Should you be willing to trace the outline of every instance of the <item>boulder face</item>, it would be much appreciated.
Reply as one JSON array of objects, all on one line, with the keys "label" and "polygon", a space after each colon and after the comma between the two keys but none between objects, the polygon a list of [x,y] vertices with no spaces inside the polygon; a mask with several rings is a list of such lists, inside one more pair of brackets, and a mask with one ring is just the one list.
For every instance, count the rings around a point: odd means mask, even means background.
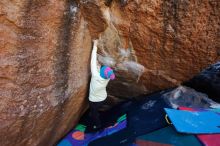
[{"label": "boulder face", "polygon": [[82,16],[77,3],[70,1],[37,1],[29,1],[25,0],[17,1],[10,1],[4,0],[0,2],[0,34],[1,38],[0,43],[1,46],[0,51],[0,104],[0,145],[8,146],[15,145],[32,145],[47,146],[52,145],[76,124],[83,111],[87,110],[86,99],[89,80],[89,67],[91,48],[91,38],[87,23]]},{"label": "boulder face", "polygon": [[[193,1],[178,1],[170,0],[168,1],[154,0],[128,1],[128,5],[122,8],[117,0],[113,2],[110,8],[103,8],[103,4],[99,4],[103,12],[103,16],[107,21],[109,27],[101,35],[102,46],[100,46],[106,53],[108,57],[112,57],[116,64],[115,68],[117,72],[124,72],[118,75],[118,80],[112,82],[110,90],[112,95],[122,97],[136,96],[142,93],[147,93],[169,87],[175,86],[188,79],[199,72],[207,66],[219,59],[220,43],[219,45],[220,38],[219,34],[220,30],[220,3],[216,1],[207,1],[199,2],[195,0]],[[92,15],[90,19],[94,19]]]},{"label": "boulder face", "polygon": [[125,98],[136,96],[175,86],[192,77],[210,64],[220,59],[220,16],[220,3],[216,1],[203,1],[191,0],[177,1],[171,0],[167,1],[151,0],[128,1],[127,6],[121,7],[118,1],[113,1],[110,7],[105,6],[104,0],[66,0],[62,1],[28,0],[13,1],[1,0],[0,5],[0,110],[0,145],[8,146],[13,145],[40,145],[53,145],[73,127],[87,107],[88,86],[90,75],[89,65],[92,45],[92,39],[99,39],[99,62],[114,67],[117,78],[108,85],[108,92],[110,97]]}]

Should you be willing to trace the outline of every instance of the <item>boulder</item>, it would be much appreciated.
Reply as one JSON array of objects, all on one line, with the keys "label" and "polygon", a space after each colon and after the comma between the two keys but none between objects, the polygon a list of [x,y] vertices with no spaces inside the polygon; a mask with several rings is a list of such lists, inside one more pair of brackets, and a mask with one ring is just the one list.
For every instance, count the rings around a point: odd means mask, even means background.
[{"label": "boulder", "polygon": [[25,0],[17,1],[5,1],[0,1],[0,34],[1,38],[0,42],[1,46],[0,51],[0,111],[0,145],[9,146],[13,145],[22,146],[28,145],[45,146],[53,145],[69,130],[76,124],[81,115],[87,108],[86,99],[90,73],[89,72],[89,67],[91,48],[91,37],[85,20],[79,10],[79,5],[71,1],[29,1]]}]

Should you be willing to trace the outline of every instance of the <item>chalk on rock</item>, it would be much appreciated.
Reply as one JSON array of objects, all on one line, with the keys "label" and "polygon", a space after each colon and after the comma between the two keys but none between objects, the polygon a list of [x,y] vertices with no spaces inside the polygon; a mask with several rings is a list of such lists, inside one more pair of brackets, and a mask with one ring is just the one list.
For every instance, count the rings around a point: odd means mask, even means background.
[{"label": "chalk on rock", "polygon": [[99,62],[100,62],[104,65],[112,67],[113,65],[114,67],[116,63],[114,59],[115,58],[113,58],[109,56],[104,56],[98,55],[98,58]]},{"label": "chalk on rock", "polygon": [[130,50],[122,48],[119,48],[119,52],[120,56],[125,57],[129,57],[130,55]]},{"label": "chalk on rock", "polygon": [[127,70],[130,72],[131,72],[138,76],[142,75],[145,70],[145,67],[142,65],[136,62],[132,61],[125,61],[122,63],[123,65],[126,69]]}]

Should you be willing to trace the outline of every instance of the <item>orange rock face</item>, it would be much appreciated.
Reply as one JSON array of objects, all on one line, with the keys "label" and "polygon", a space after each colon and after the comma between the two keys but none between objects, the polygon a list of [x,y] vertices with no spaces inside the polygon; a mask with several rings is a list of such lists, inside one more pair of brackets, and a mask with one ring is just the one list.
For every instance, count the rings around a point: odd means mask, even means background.
[{"label": "orange rock face", "polygon": [[[101,43],[100,47],[103,51],[107,60],[110,56],[113,61],[114,67],[117,73],[118,80],[110,84],[109,91],[113,96],[123,97],[136,96],[142,93],[147,93],[178,85],[187,80],[209,65],[220,59],[219,55],[220,45],[219,43],[220,39],[219,33],[220,29],[220,3],[216,1],[209,1],[197,2],[196,0],[192,1],[179,1],[144,0],[140,1],[128,1],[128,5],[121,7],[118,1],[113,1],[113,2],[110,8],[105,8],[101,2],[98,4],[101,8],[104,17],[109,27],[101,34]],[[111,64],[109,59],[107,63]]]},{"label": "orange rock face", "polygon": [[212,63],[220,59],[220,34],[220,5],[218,1],[168,1],[150,0],[128,1],[128,5],[121,7],[118,1],[113,1],[111,7],[106,7],[103,0],[80,0],[76,2],[68,0],[64,1],[57,0],[51,1],[37,0],[29,1],[25,0],[15,1],[1,0],[0,5],[0,100],[0,145],[8,146],[15,145],[27,145],[46,146],[53,145],[75,125],[81,115],[86,109],[86,104],[90,74],[89,65],[92,39],[99,38],[99,61],[114,67],[118,79],[109,83],[108,92],[111,97],[131,97],[175,86],[188,79]]},{"label": "orange rock face", "polygon": [[66,1],[29,1],[24,0],[20,1],[0,1],[0,34],[1,38],[0,43],[0,102],[0,145],[8,146],[15,145],[43,145],[47,146],[52,145],[76,124],[82,112],[86,110],[86,100],[89,78],[89,67],[91,44],[91,39],[87,24],[79,10],[79,5],[75,3]]}]

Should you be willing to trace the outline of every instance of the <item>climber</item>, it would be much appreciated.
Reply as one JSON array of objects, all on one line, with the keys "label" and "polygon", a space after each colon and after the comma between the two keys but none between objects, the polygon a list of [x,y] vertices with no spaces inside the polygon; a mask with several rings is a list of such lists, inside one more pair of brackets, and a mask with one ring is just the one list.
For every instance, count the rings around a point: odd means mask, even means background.
[{"label": "climber", "polygon": [[97,130],[101,128],[101,123],[98,110],[103,105],[104,101],[107,97],[107,94],[106,87],[110,80],[114,80],[115,79],[115,75],[113,71],[110,67],[106,66],[101,66],[97,65],[97,45],[98,41],[94,39],[93,44],[93,48],[91,56],[91,71],[92,75],[90,83],[89,100],[90,112],[89,114],[92,120],[93,124],[93,130]]},{"label": "climber", "polygon": [[[128,0],[120,0],[120,4],[122,7],[126,5],[128,2]],[[113,0],[105,0],[105,5],[109,7],[109,5],[110,7]]]}]

